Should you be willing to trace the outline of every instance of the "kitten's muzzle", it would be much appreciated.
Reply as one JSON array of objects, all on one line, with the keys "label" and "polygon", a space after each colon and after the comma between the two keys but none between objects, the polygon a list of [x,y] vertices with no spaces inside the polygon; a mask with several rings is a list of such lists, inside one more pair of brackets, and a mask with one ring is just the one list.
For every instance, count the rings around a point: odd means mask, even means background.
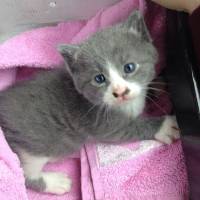
[{"label": "kitten's muzzle", "polygon": [[115,98],[120,98],[124,99],[125,96],[126,98],[126,94],[127,96],[130,92],[130,89],[126,87],[127,88],[120,89],[122,88],[119,89],[118,87],[117,89],[112,92],[114,93],[112,93]]}]

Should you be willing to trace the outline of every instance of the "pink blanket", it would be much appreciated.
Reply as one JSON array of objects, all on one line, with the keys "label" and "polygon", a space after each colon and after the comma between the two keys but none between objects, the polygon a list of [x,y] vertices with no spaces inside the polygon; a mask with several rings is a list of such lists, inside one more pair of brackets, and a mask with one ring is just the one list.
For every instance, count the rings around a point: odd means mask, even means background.
[{"label": "pink blanket", "polygon": [[[168,147],[152,141],[144,141],[136,143],[117,145],[95,144],[87,144],[81,151],[80,156],[71,158],[67,158],[57,163],[45,167],[51,170],[57,170],[67,172],[73,181],[72,191],[62,196],[47,195],[41,194],[25,189],[23,173],[16,155],[10,149],[4,138],[3,133],[0,131],[0,200],[24,200],[28,199],[53,200],[96,200],[122,199],[141,200],[158,200],[162,199],[167,200],[183,200],[188,198],[187,179],[183,155],[180,141]],[[162,70],[165,65],[164,41],[165,25],[165,11],[159,7],[143,0],[123,0],[115,5],[100,11],[91,19],[87,21],[77,21],[61,23],[54,27],[46,27],[26,32],[11,39],[0,45],[0,91],[19,80],[28,77],[39,69],[44,69],[57,67],[63,63],[61,56],[57,53],[56,48],[57,44],[64,43],[77,43],[83,40],[96,31],[100,29],[116,23],[125,19],[133,9],[139,9],[144,15],[154,42],[160,54],[159,62],[156,69],[158,73]],[[160,95],[158,103],[159,107],[150,104],[146,110],[152,115],[159,115],[163,113],[163,109],[158,109],[163,107],[166,113],[170,110],[170,105],[164,95]]]},{"label": "pink blanket", "polygon": [[180,142],[167,146],[162,145],[155,141],[142,141],[142,142],[120,145],[93,144],[89,144],[81,151],[81,173],[82,197],[86,200],[139,200],[188,200],[186,175],[183,162],[184,160],[182,153],[181,143]]}]

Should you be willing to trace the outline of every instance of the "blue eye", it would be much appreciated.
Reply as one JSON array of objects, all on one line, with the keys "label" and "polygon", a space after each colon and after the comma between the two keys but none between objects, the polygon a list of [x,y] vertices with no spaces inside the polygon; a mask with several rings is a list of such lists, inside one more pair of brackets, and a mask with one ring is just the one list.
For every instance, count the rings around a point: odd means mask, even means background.
[{"label": "blue eye", "polygon": [[96,78],[94,78],[97,83],[100,84],[104,83],[105,81],[106,80],[104,75],[103,74],[99,74],[94,77]]},{"label": "blue eye", "polygon": [[124,67],[124,72],[127,73],[131,73],[135,71],[136,70],[136,66],[138,66],[134,63],[127,63],[129,64],[125,64]]}]

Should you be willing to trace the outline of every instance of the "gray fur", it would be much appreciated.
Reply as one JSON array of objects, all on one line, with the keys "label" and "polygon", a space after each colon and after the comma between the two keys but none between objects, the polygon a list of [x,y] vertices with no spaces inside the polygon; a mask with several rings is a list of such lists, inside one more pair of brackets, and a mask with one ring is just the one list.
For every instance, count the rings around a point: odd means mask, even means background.
[{"label": "gray fur", "polygon": [[25,183],[26,187],[29,188],[33,188],[31,189],[35,190],[39,192],[41,192],[45,191],[46,187],[46,183],[44,181],[42,177],[37,179],[32,179],[26,178]]},{"label": "gray fur", "polygon": [[[47,72],[43,72],[36,76],[31,80],[19,83],[0,94],[0,124],[5,134],[6,139],[14,151],[18,153],[18,149],[22,149],[31,154],[37,156],[57,157],[70,154],[81,147],[89,138],[93,138],[99,141],[110,141],[114,142],[125,141],[132,139],[153,139],[155,134],[161,126],[163,118],[154,118],[130,117],[120,110],[112,107],[108,108],[102,101],[103,96],[109,84],[109,79],[103,87],[96,86],[93,81],[93,77],[97,72],[101,72],[108,76],[108,72],[106,67],[107,61],[112,61],[118,71],[123,77],[122,66],[125,64],[133,61],[138,63],[142,66],[135,75],[126,78],[130,81],[135,80],[140,84],[148,85],[155,76],[154,66],[157,60],[157,53],[151,42],[150,38],[143,20],[139,13],[135,12],[126,22],[110,27],[95,34],[80,45],[63,45],[58,48],[65,60],[67,69],[59,69]],[[42,181],[41,178],[39,182],[27,180],[28,185],[35,189],[39,188],[34,184]]]}]

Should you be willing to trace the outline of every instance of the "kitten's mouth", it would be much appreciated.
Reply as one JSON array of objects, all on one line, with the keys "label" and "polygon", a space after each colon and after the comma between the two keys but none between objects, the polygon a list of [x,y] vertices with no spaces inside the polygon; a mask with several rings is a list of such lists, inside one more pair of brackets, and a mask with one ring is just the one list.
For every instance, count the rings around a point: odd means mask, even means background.
[{"label": "kitten's mouth", "polygon": [[129,96],[121,96],[117,98],[116,101],[118,104],[126,103],[127,102],[133,100],[133,97]]}]

